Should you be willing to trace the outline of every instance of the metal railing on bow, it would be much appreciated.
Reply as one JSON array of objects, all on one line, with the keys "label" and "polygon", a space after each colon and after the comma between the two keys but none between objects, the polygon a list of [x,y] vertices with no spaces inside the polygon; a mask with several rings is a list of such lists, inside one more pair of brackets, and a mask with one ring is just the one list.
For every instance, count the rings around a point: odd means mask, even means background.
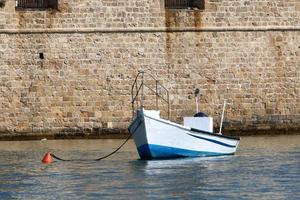
[{"label": "metal railing on bow", "polygon": [[167,104],[167,110],[168,120],[170,116],[170,102],[169,91],[161,84],[159,82],[154,76],[150,74],[143,71],[139,71],[135,79],[131,89],[132,101],[131,100],[132,108],[132,116],[134,117],[136,113],[136,110],[140,108],[144,108],[145,98],[145,89],[147,89],[154,94],[155,94],[156,108],[158,111],[159,109],[159,99],[160,99],[165,103]]}]

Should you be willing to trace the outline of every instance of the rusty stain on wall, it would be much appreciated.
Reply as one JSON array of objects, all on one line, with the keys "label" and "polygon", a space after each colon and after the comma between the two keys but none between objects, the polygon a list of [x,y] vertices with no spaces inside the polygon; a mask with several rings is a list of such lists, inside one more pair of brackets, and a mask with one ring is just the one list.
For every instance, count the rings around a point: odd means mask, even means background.
[{"label": "rusty stain on wall", "polygon": [[177,11],[171,10],[165,10],[165,26],[167,30],[166,34],[166,49],[168,60],[169,60],[172,55],[172,43],[174,42],[172,38],[177,33],[173,33],[169,31],[168,30],[173,27],[179,27],[179,23],[176,17],[177,13]]},{"label": "rusty stain on wall", "polygon": [[196,28],[201,28],[202,26],[202,12],[200,10],[197,10],[193,11],[194,26]]}]

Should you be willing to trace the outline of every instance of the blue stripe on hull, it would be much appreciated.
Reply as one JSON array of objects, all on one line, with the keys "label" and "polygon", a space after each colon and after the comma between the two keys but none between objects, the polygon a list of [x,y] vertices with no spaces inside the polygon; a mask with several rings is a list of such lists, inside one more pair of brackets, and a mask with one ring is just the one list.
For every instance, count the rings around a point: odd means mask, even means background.
[{"label": "blue stripe on hull", "polygon": [[171,147],[149,144],[145,144],[139,147],[138,148],[138,152],[142,160],[143,159],[150,159],[169,158],[188,157],[199,157],[214,156],[230,155],[234,154],[227,154],[211,152],[189,150]]},{"label": "blue stripe on hull", "polygon": [[145,144],[141,146],[138,148],[138,151],[140,158],[145,159],[150,159],[152,158],[150,149],[148,144]]},{"label": "blue stripe on hull", "polygon": [[189,135],[196,138],[204,140],[217,144],[228,147],[235,148],[236,146],[235,145],[231,145],[215,140],[211,139],[198,136],[190,134],[187,135]]}]

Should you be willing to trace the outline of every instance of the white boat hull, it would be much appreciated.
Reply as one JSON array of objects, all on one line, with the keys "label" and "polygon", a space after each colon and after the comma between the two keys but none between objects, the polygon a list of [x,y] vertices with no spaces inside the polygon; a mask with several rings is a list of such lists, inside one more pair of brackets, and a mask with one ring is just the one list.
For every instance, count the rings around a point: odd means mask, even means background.
[{"label": "white boat hull", "polygon": [[231,155],[235,153],[239,143],[239,138],[228,137],[222,135],[199,130],[177,124],[167,120],[161,119],[158,114],[150,114],[154,111],[148,111],[143,109],[138,111],[137,116],[129,127],[130,133],[133,134],[134,141],[141,159],[155,159],[168,158],[185,157],[208,156],[212,156]]}]

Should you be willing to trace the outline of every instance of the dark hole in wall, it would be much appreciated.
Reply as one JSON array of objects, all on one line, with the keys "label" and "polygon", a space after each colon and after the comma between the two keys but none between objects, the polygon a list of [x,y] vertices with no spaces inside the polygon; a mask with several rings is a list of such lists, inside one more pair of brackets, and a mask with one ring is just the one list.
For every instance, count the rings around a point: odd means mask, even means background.
[{"label": "dark hole in wall", "polygon": [[5,1],[7,0],[0,0],[0,8],[3,8],[5,5]]},{"label": "dark hole in wall", "polygon": [[40,59],[44,59],[44,54],[43,53],[39,53],[39,57]]}]

